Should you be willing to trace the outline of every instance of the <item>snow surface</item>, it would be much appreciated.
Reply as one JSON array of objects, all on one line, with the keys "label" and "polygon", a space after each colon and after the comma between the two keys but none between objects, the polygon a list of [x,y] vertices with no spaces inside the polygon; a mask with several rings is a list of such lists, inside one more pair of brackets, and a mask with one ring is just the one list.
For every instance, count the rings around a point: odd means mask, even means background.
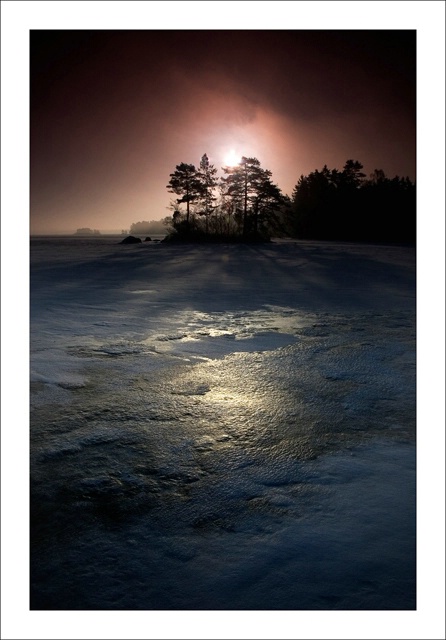
[{"label": "snow surface", "polygon": [[324,610],[415,609],[415,250],[409,247],[280,241],[262,245],[174,246],[163,243],[119,245],[117,238],[32,238],[31,243],[31,609]]}]

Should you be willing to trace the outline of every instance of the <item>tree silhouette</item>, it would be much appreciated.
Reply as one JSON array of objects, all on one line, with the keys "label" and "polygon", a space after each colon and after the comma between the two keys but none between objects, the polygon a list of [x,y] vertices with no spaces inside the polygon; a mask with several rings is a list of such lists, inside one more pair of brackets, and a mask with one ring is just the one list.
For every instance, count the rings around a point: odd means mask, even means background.
[{"label": "tree silhouette", "polygon": [[341,172],[336,169],[331,170],[325,165],[322,170],[316,170],[307,176],[301,175],[293,191],[289,227],[292,234],[300,238],[343,240],[408,242],[414,242],[416,221],[415,204],[415,187],[408,178],[401,179],[397,176],[393,179],[388,179],[382,170],[376,170],[367,181],[360,162],[348,159]]},{"label": "tree silhouette", "polygon": [[396,242],[414,243],[416,238],[416,187],[408,178],[400,178],[396,175],[393,179],[388,178],[382,170],[375,170],[363,184],[361,189],[362,201],[362,208],[365,218],[374,222],[369,232],[370,238],[379,240],[384,238],[389,241]]},{"label": "tree silhouette", "polygon": [[257,193],[254,199],[253,216],[253,230],[255,236],[265,231],[265,227],[271,228],[277,226],[277,215],[285,202],[284,197],[278,186],[271,182],[271,171],[265,171],[257,186]]},{"label": "tree silhouette", "polygon": [[198,202],[202,205],[202,209],[198,211],[198,213],[205,216],[206,234],[209,230],[209,217],[213,210],[216,197],[214,194],[214,190],[218,183],[216,176],[217,170],[214,166],[209,163],[209,158],[205,152],[201,159],[197,176],[199,188]]},{"label": "tree silhouette", "polygon": [[366,175],[362,172],[363,166],[360,162],[349,159],[345,164],[341,173],[336,172],[336,174],[340,179],[339,184],[345,188],[353,189],[357,189],[361,186],[362,180]]},{"label": "tree silhouette", "polygon": [[338,205],[338,189],[339,177],[338,172],[333,176],[332,172],[325,165],[321,171],[316,170],[307,176],[301,176],[293,191],[292,197],[294,218],[294,234],[299,237],[310,238],[319,236],[328,238],[334,233],[333,229],[337,222],[334,210]]},{"label": "tree silhouette", "polygon": [[[169,206],[174,211],[171,221],[173,228],[172,239],[202,241],[255,241],[268,239],[272,233],[306,239],[368,241],[416,242],[416,208],[415,185],[407,178],[388,178],[382,170],[377,168],[367,180],[362,165],[358,160],[348,159],[341,170],[328,168],[326,164],[305,176],[301,175],[293,190],[291,198],[283,195],[279,187],[273,183],[271,171],[263,168],[257,158],[243,156],[238,165],[222,167],[223,175],[218,182],[216,169],[204,153],[197,170],[193,164],[180,163],[171,175],[166,189],[180,197]],[[186,218],[176,207],[181,203],[186,203]]]},{"label": "tree silhouette", "polygon": [[190,203],[198,199],[201,193],[201,182],[194,164],[179,163],[176,167],[175,173],[170,174],[170,181],[166,188],[171,192],[181,196],[181,198],[177,199],[177,203],[186,203],[186,219],[187,225],[189,225],[190,211]]},{"label": "tree silhouette", "polygon": [[223,194],[231,198],[234,212],[242,212],[242,236],[246,239],[249,235],[258,236],[260,229],[260,225],[272,218],[273,212],[279,208],[283,201],[280,189],[271,182],[271,171],[262,168],[258,159],[243,156],[239,164],[233,168],[227,166],[222,168],[227,177],[223,177],[221,181],[223,189]]}]

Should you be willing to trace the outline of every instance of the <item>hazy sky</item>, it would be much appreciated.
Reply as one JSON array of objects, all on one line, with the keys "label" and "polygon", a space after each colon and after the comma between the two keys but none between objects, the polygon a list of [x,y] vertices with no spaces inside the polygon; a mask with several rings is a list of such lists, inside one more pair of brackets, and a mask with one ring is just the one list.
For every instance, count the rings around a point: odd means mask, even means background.
[{"label": "hazy sky", "polygon": [[362,162],[367,174],[380,167],[391,177],[407,175],[415,181],[416,30],[357,31],[243,30],[163,30],[105,31],[30,30],[31,233],[72,232],[83,225],[105,231],[128,229],[132,222],[165,218],[172,195],[166,189],[170,174],[181,161],[197,165],[204,152],[219,170],[229,152],[258,158],[285,194],[290,194],[300,175],[327,166],[340,169],[349,157]]}]

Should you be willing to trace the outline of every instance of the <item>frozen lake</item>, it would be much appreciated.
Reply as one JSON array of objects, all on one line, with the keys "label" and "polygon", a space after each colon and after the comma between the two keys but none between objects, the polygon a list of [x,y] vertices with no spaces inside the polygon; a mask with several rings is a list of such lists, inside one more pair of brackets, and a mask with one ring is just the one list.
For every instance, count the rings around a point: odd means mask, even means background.
[{"label": "frozen lake", "polygon": [[281,241],[260,245],[176,246],[160,243],[118,245],[119,238],[36,238],[31,238],[31,608],[71,610],[410,610],[416,607],[415,565],[415,249],[407,247]]}]

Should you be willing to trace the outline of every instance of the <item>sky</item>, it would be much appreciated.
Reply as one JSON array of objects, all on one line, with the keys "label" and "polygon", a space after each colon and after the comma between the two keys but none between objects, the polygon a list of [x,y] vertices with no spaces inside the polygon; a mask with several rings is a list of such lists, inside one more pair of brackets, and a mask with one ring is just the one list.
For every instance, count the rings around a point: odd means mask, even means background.
[{"label": "sky", "polygon": [[325,166],[341,169],[348,158],[361,161],[368,176],[375,169],[383,169],[388,176],[407,176],[416,181],[416,31],[412,29],[378,30],[349,29],[278,29],[156,29],[92,30],[30,29],[30,234],[73,232],[83,226],[110,232],[129,228],[134,221],[158,220],[172,214],[169,205],[175,196],[166,189],[170,174],[181,161],[197,165],[205,152],[222,176],[221,167],[228,162],[228,154],[258,158],[284,193],[290,195],[300,176]]}]

